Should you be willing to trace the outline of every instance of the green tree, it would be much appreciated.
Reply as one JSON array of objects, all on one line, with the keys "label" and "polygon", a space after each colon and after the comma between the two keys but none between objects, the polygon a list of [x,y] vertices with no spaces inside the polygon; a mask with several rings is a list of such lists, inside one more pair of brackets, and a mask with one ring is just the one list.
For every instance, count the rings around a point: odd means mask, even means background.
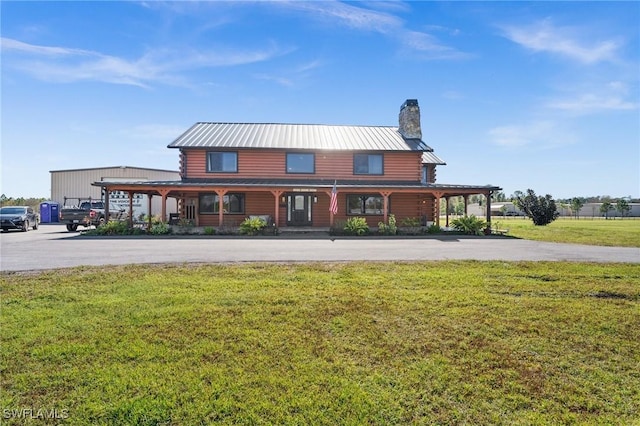
[{"label": "green tree", "polygon": [[613,206],[611,202],[609,201],[605,201],[601,204],[600,209],[600,213],[604,215],[606,220],[607,218],[608,220],[608,215],[609,211],[613,209]]},{"label": "green tree", "polygon": [[583,199],[578,197],[574,197],[571,201],[571,206],[572,212],[575,218],[578,219],[580,210],[584,205],[585,204]]},{"label": "green tree", "polygon": [[545,196],[536,196],[535,192],[531,189],[527,189],[526,195],[520,195],[514,200],[514,204],[530,218],[531,218],[535,226],[543,226],[548,224],[555,220],[559,215],[555,202],[549,193]]},{"label": "green tree", "polygon": [[621,217],[628,215],[631,209],[631,207],[627,201],[627,200],[621,198],[616,202],[615,209],[620,213]]}]

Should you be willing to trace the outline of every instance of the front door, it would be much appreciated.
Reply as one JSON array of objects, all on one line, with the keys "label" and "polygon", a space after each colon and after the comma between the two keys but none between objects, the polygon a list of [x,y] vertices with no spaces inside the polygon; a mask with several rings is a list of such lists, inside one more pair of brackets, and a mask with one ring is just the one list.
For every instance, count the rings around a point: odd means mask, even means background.
[{"label": "front door", "polygon": [[287,195],[287,226],[310,226],[312,223],[312,213],[311,209],[313,196],[305,193],[298,194],[291,194]]}]

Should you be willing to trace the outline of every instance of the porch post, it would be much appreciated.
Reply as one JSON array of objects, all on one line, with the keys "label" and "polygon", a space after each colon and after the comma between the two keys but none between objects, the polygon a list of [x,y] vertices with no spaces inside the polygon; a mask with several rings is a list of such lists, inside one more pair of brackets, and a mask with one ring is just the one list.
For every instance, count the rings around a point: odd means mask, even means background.
[{"label": "porch post", "polygon": [[162,224],[167,222],[166,217],[167,216],[166,207],[167,196],[170,191],[171,190],[165,189],[157,191],[161,194],[162,199],[161,206],[161,220]]},{"label": "porch post", "polygon": [[468,195],[465,194],[463,197],[464,201],[464,215],[467,216],[468,214]]},{"label": "porch post", "polygon": [[445,197],[445,207],[446,225],[444,226],[449,227],[449,203],[450,197],[446,196],[448,197]]},{"label": "porch post", "polygon": [[392,192],[380,192],[383,197],[383,221],[386,225],[388,222],[388,215],[389,197],[391,193]]},{"label": "porch post", "polygon": [[109,192],[108,187],[104,187],[103,189],[105,192],[104,204],[105,208],[105,217],[107,217],[107,219],[110,215],[109,208],[109,200],[110,202],[109,196]]},{"label": "porch post", "polygon": [[219,201],[218,204],[218,226],[222,226],[223,225],[224,215],[224,196],[227,192],[227,190],[216,190],[216,195],[217,193]]},{"label": "porch post", "polygon": [[133,228],[133,197],[134,193],[132,191],[128,191],[129,203],[129,214],[128,212],[129,220],[129,227],[132,228]]},{"label": "porch post", "polygon": [[276,227],[276,229],[279,225],[279,209],[280,197],[283,193],[283,191],[278,190],[276,191],[271,191],[271,192],[274,197],[275,202],[274,203],[274,223]]},{"label": "porch post", "polygon": [[153,195],[152,194],[148,194],[148,216],[147,214],[148,220],[148,228],[150,231],[152,224],[152,199]]},{"label": "porch post", "polygon": [[489,227],[490,229],[491,225],[491,195],[492,193],[493,192],[489,191],[485,194],[486,198],[486,210],[487,208],[486,215],[486,220]]}]

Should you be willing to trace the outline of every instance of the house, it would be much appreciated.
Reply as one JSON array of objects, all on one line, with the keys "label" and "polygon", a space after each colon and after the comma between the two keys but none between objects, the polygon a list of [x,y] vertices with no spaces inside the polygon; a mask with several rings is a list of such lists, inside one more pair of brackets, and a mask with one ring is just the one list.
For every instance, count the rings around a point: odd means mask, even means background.
[{"label": "house", "polygon": [[[234,226],[251,215],[268,216],[276,227],[333,227],[356,215],[366,218],[368,224],[375,227],[380,222],[387,222],[390,214],[394,214],[399,224],[405,218],[416,218],[424,225],[440,221],[438,213],[440,202],[450,197],[483,194],[489,199],[492,192],[501,190],[495,186],[451,185],[436,183],[436,168],[445,164],[423,140],[420,122],[420,110],[417,100],[409,99],[401,105],[397,127],[293,124],[198,122],[167,146],[179,152],[180,181],[100,181],[93,184],[104,188],[106,195],[115,190],[132,196],[139,193],[161,197],[163,207],[168,197],[178,199],[179,217],[191,221],[198,226]],[[162,207],[161,217],[166,220],[166,209]],[[486,219],[490,220],[490,208]]]}]

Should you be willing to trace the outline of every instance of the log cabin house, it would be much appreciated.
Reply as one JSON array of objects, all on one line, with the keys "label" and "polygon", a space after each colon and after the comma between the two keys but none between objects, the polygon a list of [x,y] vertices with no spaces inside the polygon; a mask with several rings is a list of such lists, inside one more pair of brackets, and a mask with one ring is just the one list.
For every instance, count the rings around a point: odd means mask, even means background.
[{"label": "log cabin house", "polygon": [[[123,182],[100,181],[93,184],[102,188],[106,198],[111,191],[123,191],[132,199],[135,193],[162,197],[162,220],[168,220],[165,207],[167,198],[178,199],[178,217],[197,226],[236,226],[248,216],[263,216],[279,229],[297,227],[327,228],[334,226],[354,216],[364,217],[371,228],[382,222],[387,223],[390,214],[394,214],[399,225],[404,218],[418,218],[423,226],[432,223],[440,224],[439,212],[441,200],[448,202],[450,197],[464,196],[465,204],[469,195],[484,194],[489,204],[492,192],[502,189],[494,186],[454,185],[436,183],[436,167],[445,164],[422,139],[418,101],[411,98],[402,104],[397,127],[293,124],[197,122],[167,147],[179,150],[179,166],[180,180],[165,181]],[[487,221],[491,220],[491,207],[487,206]]]}]

